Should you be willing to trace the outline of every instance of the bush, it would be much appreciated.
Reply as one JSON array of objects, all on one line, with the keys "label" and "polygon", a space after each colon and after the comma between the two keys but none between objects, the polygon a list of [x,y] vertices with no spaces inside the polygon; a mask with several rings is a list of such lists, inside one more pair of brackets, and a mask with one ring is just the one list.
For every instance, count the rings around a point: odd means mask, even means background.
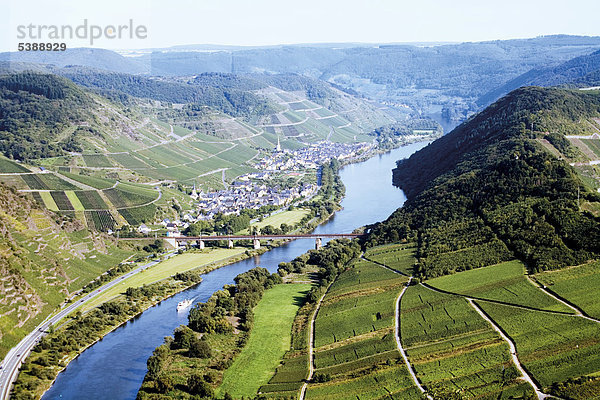
[{"label": "bush", "polygon": [[189,377],[187,381],[187,385],[189,393],[197,395],[203,397],[214,397],[213,390],[209,384],[205,381],[203,377],[197,374],[194,374]]},{"label": "bush", "polygon": [[196,358],[209,358],[213,355],[210,347],[206,340],[199,339],[195,337],[190,341],[189,348],[189,356]]}]

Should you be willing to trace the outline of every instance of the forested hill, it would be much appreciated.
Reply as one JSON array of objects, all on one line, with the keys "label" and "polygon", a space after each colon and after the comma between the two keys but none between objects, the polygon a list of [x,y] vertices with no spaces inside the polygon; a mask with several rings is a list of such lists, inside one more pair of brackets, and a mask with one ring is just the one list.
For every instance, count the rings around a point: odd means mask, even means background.
[{"label": "forested hill", "polygon": [[265,100],[250,92],[266,87],[266,84],[250,78],[221,73],[201,74],[191,79],[169,80],[139,76],[71,66],[54,71],[79,85],[100,90],[104,94],[114,92],[120,96],[127,95],[166,102],[179,103],[194,103],[209,106],[233,116],[247,116],[251,114],[261,114],[272,112]]},{"label": "forested hill", "polygon": [[514,91],[450,133],[400,163],[394,171],[394,183],[402,188],[408,197],[405,206],[393,213],[388,220],[374,227],[367,243],[371,245],[407,239],[418,242],[418,273],[425,278],[493,264],[516,257],[525,261],[531,270],[537,271],[579,264],[600,254],[600,220],[589,213],[580,213],[578,203],[578,187],[582,201],[598,202],[599,194],[585,188],[575,171],[568,163],[552,155],[541,146],[542,137],[564,154],[575,151],[564,137],[565,133],[577,134],[585,125],[600,115],[600,95],[566,90],[530,87]]},{"label": "forested hill", "polygon": [[62,154],[65,151],[79,151],[80,148],[75,137],[76,133],[60,135],[70,126],[77,125],[88,119],[89,110],[94,103],[89,96],[68,80],[54,75],[29,72],[16,74],[0,75],[0,152],[9,157],[16,159],[50,157]]}]

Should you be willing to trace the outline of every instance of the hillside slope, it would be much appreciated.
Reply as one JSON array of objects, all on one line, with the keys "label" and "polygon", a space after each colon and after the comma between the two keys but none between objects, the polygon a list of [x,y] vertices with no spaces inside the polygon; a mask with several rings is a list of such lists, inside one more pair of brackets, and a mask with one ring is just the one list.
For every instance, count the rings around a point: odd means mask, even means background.
[{"label": "hillside slope", "polygon": [[374,227],[368,243],[373,244],[409,239],[418,241],[419,275],[430,277],[493,264],[516,257],[522,259],[533,272],[580,264],[600,254],[600,220],[589,213],[579,211],[579,201],[599,202],[600,197],[584,185],[574,169],[565,161],[545,150],[541,143],[549,143],[562,154],[577,153],[563,135],[581,131],[600,114],[600,98],[598,94],[556,89],[524,88],[511,93],[456,129],[399,164],[394,171],[394,183],[404,190],[409,200],[386,221]]},{"label": "hillside slope", "polygon": [[73,221],[42,209],[29,195],[20,194],[12,188],[0,184],[0,303],[0,358],[26,334],[75,291],[80,289],[99,275],[128,257],[132,253],[117,248],[115,244],[105,236],[88,231],[77,220]]}]

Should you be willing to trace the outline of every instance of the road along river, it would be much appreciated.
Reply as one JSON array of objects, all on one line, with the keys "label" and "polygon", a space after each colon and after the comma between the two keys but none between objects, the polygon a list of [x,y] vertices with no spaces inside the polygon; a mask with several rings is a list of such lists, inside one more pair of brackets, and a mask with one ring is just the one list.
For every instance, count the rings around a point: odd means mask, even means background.
[{"label": "road along river", "polygon": [[[313,239],[294,241],[270,251],[260,256],[226,266],[206,274],[201,284],[176,295],[149,309],[128,323],[110,333],[103,339],[87,349],[60,374],[51,389],[43,396],[43,400],[66,399],[104,399],[109,400],[134,399],[146,372],[146,361],[156,347],[162,343],[165,336],[171,335],[176,327],[187,322],[187,312],[176,313],[176,304],[183,299],[194,299],[195,303],[204,301],[226,284],[231,284],[235,276],[256,266],[264,267],[275,273],[280,262],[289,261],[315,247]],[[361,226],[383,220],[404,203],[405,197],[401,190],[393,187],[391,183],[391,171],[395,166],[396,160],[408,157],[428,143],[414,143],[374,157],[363,162],[346,166],[339,172],[346,187],[346,195],[342,203],[343,210],[339,211],[329,220],[316,228],[314,233],[348,233]]]}]

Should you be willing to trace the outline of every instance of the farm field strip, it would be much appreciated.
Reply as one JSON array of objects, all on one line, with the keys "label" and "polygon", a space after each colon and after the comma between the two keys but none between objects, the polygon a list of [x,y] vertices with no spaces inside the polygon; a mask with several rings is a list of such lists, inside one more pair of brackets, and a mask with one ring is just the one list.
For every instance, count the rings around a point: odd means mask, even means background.
[{"label": "farm field strip", "polygon": [[575,305],[567,301],[562,299],[555,294],[550,290],[544,286],[539,289],[543,291],[548,295],[553,298],[557,301],[572,309],[574,311],[575,315],[600,324],[600,320],[589,316],[581,309]]},{"label": "farm field strip", "polygon": [[588,375],[596,375],[600,368],[600,342],[597,323],[581,318],[575,318],[564,315],[552,315],[542,312],[523,309],[518,310],[502,305],[487,302],[479,302],[478,305],[505,333],[509,337],[513,340],[518,351],[519,359],[531,376],[542,388],[546,388],[557,382]]},{"label": "farm field strip", "polygon": [[410,244],[408,245],[396,245],[381,247],[377,247],[369,250],[363,257],[365,259],[406,276],[411,276],[413,273],[412,269],[413,269],[415,261],[415,249],[417,249]]},{"label": "farm field strip", "polygon": [[[314,313],[311,332],[313,332],[311,351],[312,357],[310,378],[314,375],[330,376],[332,381],[324,383],[307,382],[301,389],[301,399],[324,399],[329,398],[354,399],[358,398],[373,399],[386,396],[394,398],[419,399],[423,393],[414,385],[406,366],[401,361],[394,335],[394,305],[397,294],[408,279],[392,271],[363,259],[359,259],[337,277],[319,301],[319,311]],[[376,365],[378,370],[356,378],[357,371],[371,371]],[[332,343],[330,331],[335,335]]]},{"label": "farm field strip", "polygon": [[[564,284],[559,287],[569,295],[574,289],[579,301],[585,300],[589,303],[596,303],[589,298],[589,286],[582,290],[570,280],[590,282],[589,276],[593,277],[597,272],[595,266],[588,266],[587,272],[580,266],[558,271],[540,273],[536,276],[537,282],[543,287],[538,287],[526,276],[530,285],[558,303],[572,311],[568,314],[544,309],[537,309],[526,305],[510,304],[495,300],[474,298],[463,293],[453,293],[465,298],[469,303],[501,336],[510,346],[511,358],[525,380],[531,384],[539,399],[550,396],[542,391],[554,382],[596,372],[600,369],[600,341],[597,337],[597,319],[587,316],[577,307],[555,295],[544,287],[544,283],[555,284],[551,277]],[[448,292],[426,284],[422,284],[431,290],[448,294]],[[454,283],[460,288],[464,289],[465,279],[459,279]],[[480,281],[470,278],[469,285],[474,286],[481,285]],[[497,281],[502,281],[502,273],[496,273]],[[471,275],[461,271],[456,277]],[[574,366],[570,360],[582,360]]]},{"label": "farm field strip", "polygon": [[14,173],[27,173],[32,172],[28,170],[28,169],[21,165],[13,161],[3,157],[1,157],[0,160],[0,173],[5,173],[9,174]]},{"label": "farm field strip", "polygon": [[547,294],[529,280],[525,274],[525,267],[520,261],[514,260],[494,265],[465,271],[428,280],[427,285],[447,293],[461,295],[480,300],[493,301],[504,304],[522,306],[527,308],[573,314],[573,309]]},{"label": "farm field strip", "polygon": [[404,294],[410,285],[412,278],[411,277],[406,285],[399,294],[396,300],[395,311],[395,321],[394,334],[397,348],[400,353],[409,373],[412,380],[414,384],[429,400],[433,400],[432,395],[426,394],[426,389],[422,386],[417,377],[414,369],[410,362],[402,345],[401,340],[400,332],[401,322],[401,300]]},{"label": "farm field strip", "polygon": [[320,308],[323,300],[329,291],[333,283],[327,287],[324,293],[319,299],[314,311],[311,316],[309,324],[308,353],[308,363],[309,371],[306,379],[301,389],[299,399],[304,400],[308,384],[308,383],[312,378],[314,373],[315,367],[315,361],[314,363],[315,356],[314,352],[315,344],[315,322]]},{"label": "farm field strip", "polygon": [[[409,286],[400,303],[401,312],[400,333],[407,357],[425,390],[439,397],[459,390],[474,397],[495,396],[498,392],[502,396],[511,391],[517,390],[521,382],[517,379],[518,371],[511,361],[510,348],[494,330],[462,296],[449,294],[423,285]],[[504,370],[515,372],[505,377]],[[524,386],[523,391],[534,391]]]},{"label": "farm field strip", "polygon": [[515,344],[512,339],[508,337],[492,319],[488,317],[485,313],[473,300],[474,299],[467,298],[468,303],[469,302],[470,306],[474,308],[482,318],[486,320],[492,327],[502,338],[509,345],[511,357],[513,362],[521,374],[524,380],[530,384],[534,389],[539,399],[543,399],[549,396],[542,392],[540,388],[523,367],[520,362],[517,356],[517,352]]},{"label": "farm field strip", "polygon": [[334,398],[341,400],[372,399],[382,399],[387,398],[409,400],[422,398],[422,393],[413,385],[404,365],[399,366],[395,365],[387,368],[378,370],[370,374],[344,381],[331,382],[311,385],[308,389],[305,398],[312,400],[326,400]]},{"label": "farm field strip", "polygon": [[566,301],[573,306],[582,311],[583,314],[597,320],[600,319],[600,305],[595,296],[590,296],[590,293],[600,293],[600,261],[577,266],[555,271],[547,271],[534,275],[532,278],[548,292]]}]

